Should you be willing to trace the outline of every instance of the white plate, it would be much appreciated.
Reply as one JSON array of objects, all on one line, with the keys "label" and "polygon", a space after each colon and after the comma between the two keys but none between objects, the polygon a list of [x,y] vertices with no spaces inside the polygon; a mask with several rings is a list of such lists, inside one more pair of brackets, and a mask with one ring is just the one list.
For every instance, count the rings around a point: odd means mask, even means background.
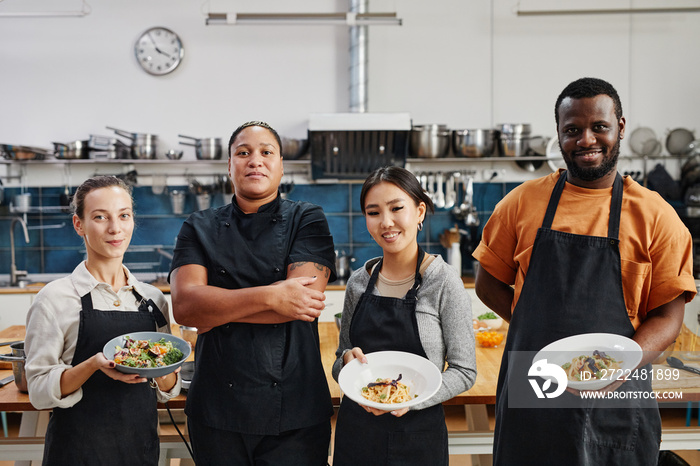
[{"label": "white plate", "polygon": [[561,153],[558,141],[558,137],[554,137],[549,139],[546,149],[547,162],[553,172],[557,172],[559,168],[566,168],[566,164]]},{"label": "white plate", "polygon": [[[571,361],[574,357],[582,355],[592,355],[594,350],[598,350],[621,362],[621,368],[624,374],[635,369],[641,360],[642,356],[642,349],[636,342],[629,338],[620,335],[607,333],[589,333],[569,337],[558,340],[542,348],[533,359],[533,363],[546,357],[548,363],[560,366]],[[580,390],[598,390],[614,382],[614,377],[613,380],[606,379],[602,380],[597,379],[586,381],[568,381],[566,386]]]},{"label": "white plate", "polygon": [[[442,375],[439,369],[427,359],[411,353],[395,351],[382,351],[366,354],[368,363],[363,364],[356,358],[342,368],[338,378],[339,385],[344,394],[357,403],[363,405],[387,411],[409,407],[424,402],[433,396],[441,386]],[[401,381],[409,387],[410,396],[418,395],[410,401],[402,403],[385,404],[370,401],[364,398],[361,393],[363,387],[379,378],[389,378],[396,379],[399,374],[403,375]]]},{"label": "white plate", "polygon": [[151,331],[146,331],[142,332],[133,332],[113,338],[104,345],[103,352],[106,358],[112,360],[116,351],[116,345],[123,347],[127,336],[137,340],[149,340],[152,342],[156,342],[163,338],[167,341],[171,341],[176,348],[183,352],[183,357],[179,362],[165,366],[152,368],[138,368],[126,366],[118,364],[114,368],[121,372],[133,374],[138,374],[142,377],[149,378],[161,377],[174,371],[184,363],[191,353],[190,345],[184,340],[173,335],[166,333]]}]

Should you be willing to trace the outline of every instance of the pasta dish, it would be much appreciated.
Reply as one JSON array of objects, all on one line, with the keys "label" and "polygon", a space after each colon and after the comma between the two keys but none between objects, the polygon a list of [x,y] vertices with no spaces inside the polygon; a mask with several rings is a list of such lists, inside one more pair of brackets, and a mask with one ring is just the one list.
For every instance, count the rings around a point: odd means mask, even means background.
[{"label": "pasta dish", "polygon": [[581,355],[573,358],[571,362],[563,364],[561,367],[566,371],[568,380],[575,381],[584,381],[604,378],[608,374],[612,371],[622,369],[620,364],[624,361],[618,361],[601,351],[595,350],[592,356],[586,355]]},{"label": "pasta dish", "polygon": [[402,374],[399,374],[398,379],[383,378],[379,378],[374,382],[368,383],[362,390],[362,396],[367,400],[379,403],[392,404],[410,401],[412,398],[409,393],[410,388],[401,382]]}]

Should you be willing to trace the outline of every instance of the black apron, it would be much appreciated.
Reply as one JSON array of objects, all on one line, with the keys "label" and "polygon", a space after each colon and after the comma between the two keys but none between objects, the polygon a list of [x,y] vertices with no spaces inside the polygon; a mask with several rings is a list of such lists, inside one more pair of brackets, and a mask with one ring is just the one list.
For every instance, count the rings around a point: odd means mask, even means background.
[{"label": "black apron", "polygon": [[[114,380],[98,370],[82,385],[83,397],[77,404],[69,408],[54,408],[47,429],[43,465],[157,465],[159,457],[158,421],[156,392],[147,383],[129,384]],[[146,301],[133,289],[134,296],[140,301],[139,312],[110,311],[94,310],[90,293],[81,298],[82,306],[78,338],[72,365],[76,365],[102,351],[104,344],[112,338],[131,332],[158,330],[155,322],[166,322],[161,312],[151,299]]]},{"label": "black apron", "polygon": [[[494,465],[657,465],[661,432],[660,418],[656,401],[630,399],[624,401],[584,400],[566,391],[557,398],[542,400],[537,398],[528,382],[528,371],[535,353],[551,342],[576,334],[604,332],[632,337],[635,332],[627,313],[623,294],[619,245],[619,232],[623,187],[622,177],[618,174],[613,184],[608,233],[608,238],[578,235],[552,230],[551,225],[566,182],[566,172],[562,172],[551,196],[542,227],[538,230],[527,274],[511,321],[498,380],[494,450]],[[627,381],[617,391],[651,391],[651,381],[647,380]],[[512,407],[517,398],[519,405],[528,407]]]},{"label": "black apron", "polygon": [[[447,465],[449,459],[444,411],[441,404],[421,410],[410,410],[399,419],[388,413],[380,416],[369,413],[347,397],[343,397],[337,418],[333,466],[380,465]],[[404,299],[379,296],[372,294],[382,265],[381,260],[376,266],[365,291],[356,306],[350,329],[351,346],[361,348],[365,354],[388,350],[409,352],[427,358],[419,336],[416,315],[417,292],[422,280],[419,270],[425,253],[419,248],[414,284]]]}]

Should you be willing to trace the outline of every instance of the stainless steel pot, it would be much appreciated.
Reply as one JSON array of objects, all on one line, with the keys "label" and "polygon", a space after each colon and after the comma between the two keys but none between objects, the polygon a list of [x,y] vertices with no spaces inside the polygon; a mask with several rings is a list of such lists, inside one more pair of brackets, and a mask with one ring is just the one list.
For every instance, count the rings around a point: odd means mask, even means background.
[{"label": "stainless steel pot", "polygon": [[77,140],[67,143],[63,143],[53,142],[54,148],[54,157],[62,159],[85,159],[89,158],[89,140]]},{"label": "stainless steel pot", "polygon": [[531,124],[501,124],[498,128],[501,135],[505,134],[510,135],[529,135],[531,132]]},{"label": "stainless steel pot", "polygon": [[414,125],[411,131],[409,148],[412,156],[420,158],[435,158],[446,157],[450,148],[450,132],[446,125],[432,124],[428,125]]},{"label": "stainless steel pot", "polygon": [[180,142],[181,145],[195,146],[195,153],[198,160],[217,160],[221,158],[222,154],[221,138],[197,138],[178,134],[179,137],[190,139],[195,141],[194,143]]},{"label": "stainless steel pot", "polygon": [[111,127],[105,127],[113,131],[118,135],[129,139],[132,141],[131,148],[131,154],[132,158],[141,159],[155,159],[156,157],[157,145],[158,137],[155,135],[144,133],[131,133]]},{"label": "stainless steel pot", "polygon": [[336,255],[336,265],[337,279],[344,282],[349,278],[352,273],[352,268],[351,264],[356,260],[349,255],[346,254],[345,251],[335,251]]},{"label": "stainless steel pot", "polygon": [[456,157],[468,157],[472,158],[479,157],[489,157],[493,155],[496,144],[496,139],[498,136],[498,131],[487,129],[466,129],[464,130],[454,130],[452,133],[452,149]]},{"label": "stainless steel pot", "polygon": [[26,356],[24,349],[24,341],[12,343],[10,346],[12,353],[10,354],[0,355],[0,361],[9,361],[12,363],[13,373],[16,385],[19,391],[26,393],[28,392],[25,368]]},{"label": "stainless steel pot", "polygon": [[499,126],[499,156],[512,157],[524,156],[528,153],[531,128],[530,124],[503,124]]}]

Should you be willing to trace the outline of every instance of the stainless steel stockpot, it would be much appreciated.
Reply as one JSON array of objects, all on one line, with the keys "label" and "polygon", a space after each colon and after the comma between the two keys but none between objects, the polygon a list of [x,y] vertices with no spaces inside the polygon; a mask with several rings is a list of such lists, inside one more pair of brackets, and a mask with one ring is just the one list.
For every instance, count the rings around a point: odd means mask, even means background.
[{"label": "stainless steel stockpot", "polygon": [[409,148],[412,156],[420,158],[437,158],[447,156],[450,148],[450,132],[446,125],[432,124],[427,125],[419,125],[413,126],[411,131]]},{"label": "stainless steel stockpot", "polygon": [[496,144],[496,140],[498,137],[498,131],[490,129],[465,129],[463,130],[454,130],[452,133],[452,149],[456,157],[468,157],[472,158],[479,157],[489,157],[493,155]]}]

